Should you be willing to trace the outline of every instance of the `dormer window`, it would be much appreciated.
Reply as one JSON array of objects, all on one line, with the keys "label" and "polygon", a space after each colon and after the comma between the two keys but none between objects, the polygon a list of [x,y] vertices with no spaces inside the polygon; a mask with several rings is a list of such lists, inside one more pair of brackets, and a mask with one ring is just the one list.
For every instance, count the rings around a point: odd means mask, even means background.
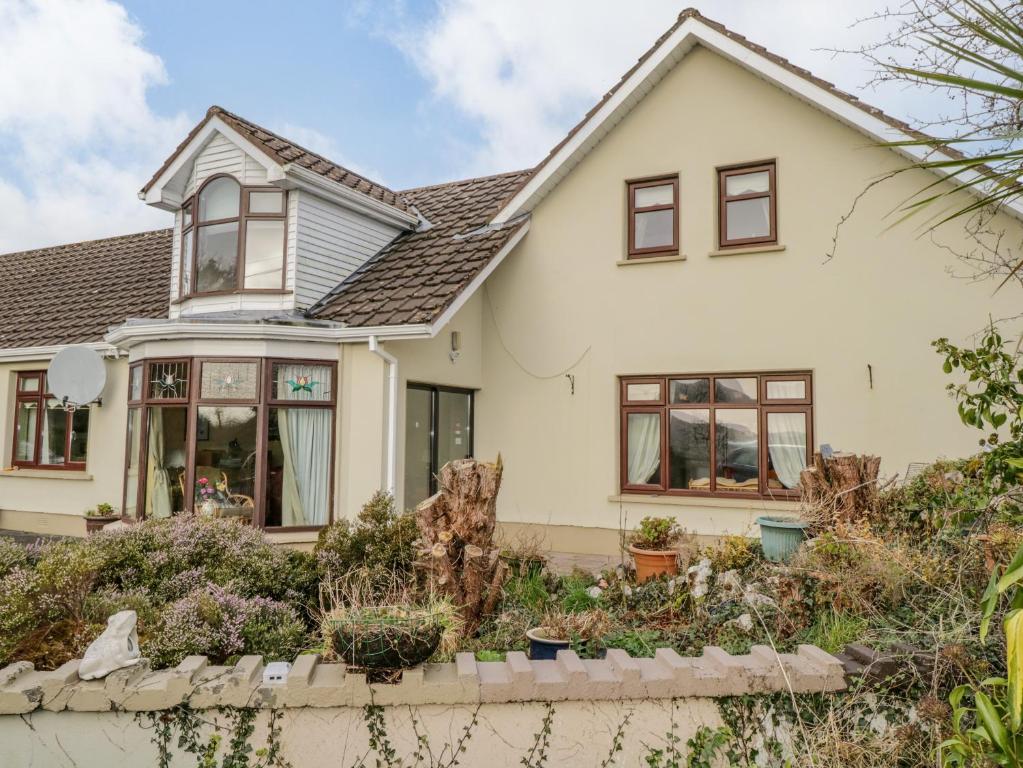
[{"label": "dormer window", "polygon": [[263,187],[243,187],[230,175],[217,175],[207,180],[195,196],[187,201],[182,209],[182,245],[181,296],[234,293],[242,291],[282,291],[284,287],[285,221],[285,193],[279,189]]}]

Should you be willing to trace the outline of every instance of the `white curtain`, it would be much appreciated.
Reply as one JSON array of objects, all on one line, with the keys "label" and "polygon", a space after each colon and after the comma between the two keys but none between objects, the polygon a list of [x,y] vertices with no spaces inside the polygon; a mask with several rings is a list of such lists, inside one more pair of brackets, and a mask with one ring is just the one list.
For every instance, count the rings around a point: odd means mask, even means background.
[{"label": "white curtain", "polygon": [[146,496],[146,518],[169,518],[172,514],[170,479],[164,460],[164,443],[163,410],[155,407],[148,410],[149,416],[148,449]]},{"label": "white curtain", "polygon": [[660,458],[660,415],[655,413],[634,413],[627,416],[628,442],[628,483],[633,484],[646,484],[651,482],[651,476],[659,466]]},{"label": "white curtain", "polygon": [[[328,515],[331,437],[331,411],[324,408],[279,408],[277,421],[283,458],[282,499],[282,527],[326,525]],[[297,381],[297,376],[306,376],[321,370],[317,367],[298,365],[282,365],[277,368],[278,399],[318,399],[318,393],[311,397],[303,390],[292,395],[289,381]]]},{"label": "white curtain", "polygon": [[780,482],[788,489],[796,489],[799,485],[801,472],[806,466],[806,416],[802,413],[770,412],[767,417],[768,431],[768,446],[771,462]]}]

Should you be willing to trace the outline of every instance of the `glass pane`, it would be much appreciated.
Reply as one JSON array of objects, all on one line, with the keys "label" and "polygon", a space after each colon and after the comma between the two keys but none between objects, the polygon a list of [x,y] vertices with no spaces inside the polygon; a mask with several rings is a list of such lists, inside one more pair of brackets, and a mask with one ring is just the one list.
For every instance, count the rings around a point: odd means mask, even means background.
[{"label": "glass pane", "polygon": [[627,417],[627,483],[633,485],[660,484],[660,413],[630,413]]},{"label": "glass pane", "polygon": [[85,463],[87,459],[87,450],[89,419],[89,409],[79,408],[74,411],[71,416],[71,423],[72,431],[70,439],[70,462]]},{"label": "glass pane", "polygon": [[770,198],[764,197],[726,203],[726,237],[728,241],[752,238],[761,238],[770,236],[770,223],[769,210]]},{"label": "glass pane", "polygon": [[758,459],[758,410],[752,409],[721,408],[715,410],[716,434],[716,486],[718,491],[752,493],[758,493],[759,464]]},{"label": "glass pane", "polygon": [[18,391],[25,393],[35,393],[40,391],[40,378],[37,374],[32,376],[23,376],[18,378]]},{"label": "glass pane", "polygon": [[278,191],[254,191],[249,193],[249,212],[257,214],[278,214],[283,213],[283,193]]},{"label": "glass pane", "polygon": [[700,379],[679,379],[670,381],[670,403],[704,403],[709,402],[709,379],[704,378]]},{"label": "glass pane", "polygon": [[232,179],[225,177],[221,177],[211,182],[205,186],[199,196],[198,205],[198,216],[200,222],[237,217],[239,215],[240,187],[238,183]]},{"label": "glass pane", "polygon": [[35,447],[38,413],[39,409],[36,401],[17,403],[15,425],[16,435],[14,460],[24,462],[35,462]]},{"label": "glass pane", "polygon": [[194,242],[194,233],[190,231],[182,236],[182,241],[181,245],[182,249],[181,268],[182,272],[181,277],[182,295],[186,296],[191,294],[192,290],[193,259],[192,251]]},{"label": "glass pane", "polygon": [[274,362],[271,377],[271,400],[328,401],[332,396],[332,371],[330,366],[323,365],[296,363]]},{"label": "glass pane", "polygon": [[639,208],[651,206],[666,205],[672,205],[674,201],[673,185],[669,184],[654,186],[635,188],[634,208]]},{"label": "glass pane", "polygon": [[674,241],[673,233],[674,227],[674,211],[670,209],[659,210],[634,214],[635,224],[635,248],[639,249],[671,246]]},{"label": "glass pane", "polygon": [[257,434],[257,408],[245,406],[199,406],[196,427],[194,508],[197,513],[206,515],[240,517],[251,522],[254,506]]},{"label": "glass pane", "polygon": [[145,485],[145,514],[147,518],[164,518],[182,513],[185,509],[184,494],[186,459],[187,408],[183,407],[153,407],[148,409],[147,467]]},{"label": "glass pane", "polygon": [[47,400],[41,435],[40,457],[39,464],[60,466],[66,464],[66,443],[68,435],[68,414],[60,402],[54,399]]},{"label": "glass pane", "polygon": [[129,409],[128,422],[127,449],[125,479],[125,496],[123,514],[128,517],[136,518],[138,514],[137,503],[139,483],[139,459],[141,432],[141,408]]},{"label": "glass pane", "polygon": [[770,191],[769,171],[759,171],[751,173],[731,175],[726,177],[726,196],[734,196],[759,193],[766,193]]},{"label": "glass pane", "polygon": [[167,362],[154,362],[149,364],[149,399],[183,399],[188,397],[188,387],[189,365],[187,361],[171,361]]},{"label": "glass pane", "polygon": [[651,383],[631,383],[626,385],[626,397],[629,402],[638,402],[659,401],[661,396],[661,386],[659,382]]},{"label": "glass pane", "polygon": [[670,411],[669,430],[669,488],[710,491],[710,411],[706,409],[682,409]]},{"label": "glass pane", "polygon": [[246,222],[245,267],[244,287],[250,289],[282,288],[282,276],[284,256],[284,221],[274,220],[252,220]]},{"label": "glass pane", "polygon": [[721,403],[756,403],[758,398],[757,391],[757,378],[716,378],[715,383],[715,401]]},{"label": "glass pane", "polygon": [[471,458],[471,394],[465,393],[439,391],[438,396],[438,412],[437,417],[438,433],[436,437],[437,443],[437,464],[438,470],[451,460]]},{"label": "glass pane", "polygon": [[408,388],[406,396],[405,451],[404,480],[404,505],[406,509],[413,508],[431,495],[432,427],[432,392],[417,388]]},{"label": "glass pane", "polygon": [[192,210],[191,201],[190,201],[184,205],[182,209],[182,230],[186,229],[192,225]]},{"label": "glass pane", "polygon": [[266,525],[288,527],[326,525],[329,516],[332,422],[330,409],[322,408],[270,408],[268,415],[268,459],[266,493]]},{"label": "glass pane", "polygon": [[223,362],[203,361],[201,374],[200,397],[204,399],[234,399],[255,400],[258,392],[258,362]]},{"label": "glass pane", "polygon": [[805,380],[794,380],[790,381],[770,381],[766,382],[766,398],[774,400],[781,400],[785,399],[789,400],[802,399],[806,399],[806,384]]},{"label": "glass pane", "polygon": [[129,400],[136,401],[142,399],[142,375],[143,371],[141,365],[135,365],[130,368],[129,395]]},{"label": "glass pane", "polygon": [[198,228],[197,276],[195,289],[198,293],[236,289],[237,285],[237,257],[238,223],[227,223]]},{"label": "glass pane", "polygon": [[806,468],[807,448],[807,414],[800,412],[769,412],[766,417],[767,422],[768,472],[768,489],[784,489],[793,490],[799,488],[801,471]]}]

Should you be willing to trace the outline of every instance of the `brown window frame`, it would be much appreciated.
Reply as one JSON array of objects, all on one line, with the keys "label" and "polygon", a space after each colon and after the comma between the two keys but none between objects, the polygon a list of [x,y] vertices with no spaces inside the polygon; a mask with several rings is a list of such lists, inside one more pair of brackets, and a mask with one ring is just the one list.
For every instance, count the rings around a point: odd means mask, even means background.
[{"label": "brown window frame", "polygon": [[[247,294],[286,294],[287,252],[287,239],[288,191],[271,185],[243,185],[233,174],[219,173],[208,177],[182,205],[182,238],[179,259],[178,302],[196,297]],[[201,227],[237,222],[238,227],[235,288],[217,291],[197,291],[198,234]],[[245,288],[245,243],[247,224],[250,220],[268,221],[283,221],[281,285],[274,288]],[[239,186],[239,216],[199,222],[198,217],[197,203],[200,194],[206,186],[220,178],[229,178]],[[250,192],[277,192],[281,194],[282,204],[281,213],[253,213],[249,211]],[[191,243],[191,259],[189,264],[185,263],[185,238]],[[186,268],[189,272],[189,293],[184,292],[184,275]],[[190,225],[186,228],[184,224],[186,209],[190,214]]]},{"label": "brown window frame", "polygon": [[[199,406],[254,407],[257,411],[256,423],[257,437],[252,526],[271,532],[300,532],[317,531],[333,522],[335,490],[334,486],[337,443],[337,412],[338,362],[332,360],[300,358],[206,356],[202,357],[159,357],[147,358],[131,366],[142,366],[142,398],[132,400],[129,386],[128,410],[140,409],[139,452],[136,458],[139,477],[135,507],[138,521],[145,519],[145,481],[147,474],[149,409],[155,407],[185,407],[187,411],[185,488],[194,490],[196,458],[196,427]],[[328,518],[324,526],[265,526],[265,498],[266,492],[269,409],[283,407],[330,409],[331,415],[331,439],[329,479]],[[331,389],[329,398],[322,400],[288,400],[272,399],[270,378],[274,363],[326,366],[331,370]],[[255,398],[202,398],[201,393],[201,371],[204,363],[257,363],[257,390]],[[151,397],[149,372],[151,363],[172,363],[187,362],[189,367],[188,395],[185,399]],[[127,478],[130,444],[126,433],[126,444],[122,511],[127,508]]]},{"label": "brown window frame", "polygon": [[[753,163],[748,163],[718,167],[718,193],[719,247],[723,249],[735,247],[778,244],[777,221],[777,189],[776,182],[777,164],[776,160],[766,160]],[[765,197],[770,199],[769,212],[770,233],[766,236],[760,237],[727,239],[727,203],[737,201],[752,199],[760,199]],[[766,171],[769,175],[769,187],[767,193],[753,193],[730,196],[726,195],[727,177],[752,173]]]},{"label": "brown window frame", "polygon": [[[679,373],[654,376],[619,376],[619,488],[621,493],[671,496],[716,497],[736,500],[749,499],[799,499],[799,490],[773,488],[768,484],[767,415],[774,412],[805,413],[807,421],[807,466],[811,465],[814,441],[813,384],[812,372],[805,370],[796,371]],[[757,410],[757,454],[758,484],[756,492],[717,490],[716,453],[716,410]],[[670,434],[671,412],[678,410],[699,410],[708,412],[710,435],[710,490],[670,488]],[[628,440],[627,422],[629,413],[660,413],[660,462],[658,483],[630,484],[628,480]],[[717,402],[715,380],[736,378],[756,378],[756,401],[751,403]],[[670,381],[680,379],[708,379],[709,392],[706,402],[671,403]],[[768,381],[790,381],[803,380],[806,385],[806,397],[801,399],[766,399],[766,385]],[[628,384],[661,382],[661,397],[659,401],[628,401],[627,393]]]},{"label": "brown window frame", "polygon": [[[73,433],[73,414],[70,410],[65,413],[67,421],[65,430],[64,463],[58,464],[48,464],[41,461],[42,434],[48,400],[55,399],[54,395],[47,390],[46,371],[37,370],[33,371],[19,371],[16,375],[14,413],[12,423],[12,444],[11,465],[20,468],[80,472],[85,472],[87,462],[71,462],[71,444]],[[35,402],[38,409],[34,440],[33,461],[17,460],[18,438],[17,427],[18,407],[22,402]],[[33,392],[21,392],[21,382],[27,379],[38,379],[38,389]],[[88,455],[88,432],[86,438],[86,455]]]},{"label": "brown window frame", "polygon": [[[677,173],[626,180],[628,220],[627,250],[629,259],[638,259],[679,253],[679,174]],[[637,214],[669,209],[673,210],[672,241],[671,245],[642,248],[635,247],[635,219]],[[661,186],[671,183],[673,190],[673,204],[636,207],[635,203],[636,191],[643,188]]]}]

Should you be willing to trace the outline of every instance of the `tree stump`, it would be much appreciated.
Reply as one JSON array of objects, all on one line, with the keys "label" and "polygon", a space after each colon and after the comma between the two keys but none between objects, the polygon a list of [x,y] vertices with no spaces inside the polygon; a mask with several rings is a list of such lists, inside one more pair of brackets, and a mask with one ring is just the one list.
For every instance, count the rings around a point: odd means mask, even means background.
[{"label": "tree stump", "polygon": [[812,467],[803,470],[800,477],[803,501],[818,526],[828,528],[840,525],[850,525],[868,516],[874,509],[877,500],[880,457],[839,452],[826,459],[819,453],[815,453]]},{"label": "tree stump", "polygon": [[483,618],[496,607],[508,568],[499,558],[493,541],[496,522],[496,502],[501,480],[503,466],[500,457],[493,464],[470,459],[455,460],[443,466],[438,474],[439,492],[416,507],[417,524],[423,540],[423,566],[427,572],[431,588],[439,594],[449,597],[458,608],[463,621],[463,635],[470,636],[476,632]]}]

